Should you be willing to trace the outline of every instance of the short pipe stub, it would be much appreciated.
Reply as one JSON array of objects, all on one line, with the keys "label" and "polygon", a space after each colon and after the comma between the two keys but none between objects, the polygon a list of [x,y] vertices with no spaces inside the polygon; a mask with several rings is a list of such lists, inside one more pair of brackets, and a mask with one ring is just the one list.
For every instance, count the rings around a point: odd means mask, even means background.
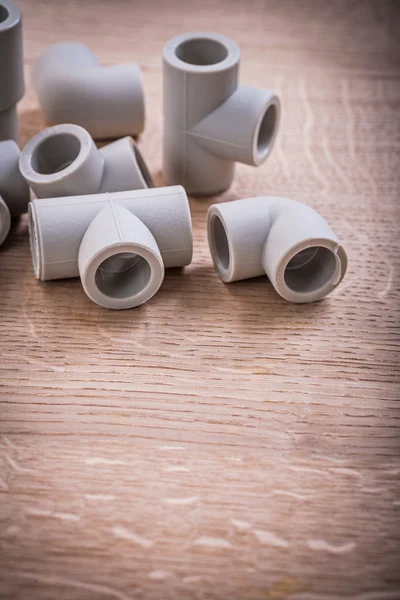
[{"label": "short pipe stub", "polygon": [[80,126],[71,124],[64,124],[46,128],[30,140],[21,152],[20,163],[21,173],[39,198],[57,197],[68,195],[97,193],[103,176],[104,164],[104,159],[96,147],[89,133]]},{"label": "short pipe stub", "polygon": [[328,295],[342,280],[347,269],[347,257],[344,248],[330,239],[316,239],[305,240],[292,248],[282,257],[272,282],[277,292],[288,301],[296,303],[307,303],[317,301]]},{"label": "short pipe stub", "polygon": [[186,72],[209,73],[219,72],[228,69],[237,64],[240,58],[240,50],[236,42],[223,35],[210,32],[190,32],[174,37],[165,44],[163,52],[164,61],[174,67]]},{"label": "short pipe stub", "polygon": [[79,271],[83,288],[90,299],[101,306],[112,309],[129,309],[140,305],[149,300],[158,290],[164,278],[164,265],[155,239],[146,226],[133,214],[118,204],[109,203],[94,219],[83,237],[78,256]]}]

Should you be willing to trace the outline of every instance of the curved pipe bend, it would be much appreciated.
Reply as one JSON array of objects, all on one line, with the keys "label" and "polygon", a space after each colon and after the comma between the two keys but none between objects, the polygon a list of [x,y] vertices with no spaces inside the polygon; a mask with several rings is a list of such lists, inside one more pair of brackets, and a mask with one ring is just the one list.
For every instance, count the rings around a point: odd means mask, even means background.
[{"label": "curved pipe bend", "polygon": [[220,278],[226,283],[267,274],[276,291],[287,300],[298,303],[313,302],[326,296],[342,281],[347,269],[347,256],[343,247],[322,216],[308,206],[294,200],[276,197],[259,197],[211,205],[208,213],[208,240],[215,268]]},{"label": "curved pipe bend", "polygon": [[33,68],[33,81],[40,103],[49,122],[56,124],[71,123],[83,126],[95,139],[137,135],[143,131],[145,122],[144,93],[140,68],[135,64],[130,64],[102,67],[96,57],[88,47],[78,43],[59,43],[48,48],[36,61]]}]

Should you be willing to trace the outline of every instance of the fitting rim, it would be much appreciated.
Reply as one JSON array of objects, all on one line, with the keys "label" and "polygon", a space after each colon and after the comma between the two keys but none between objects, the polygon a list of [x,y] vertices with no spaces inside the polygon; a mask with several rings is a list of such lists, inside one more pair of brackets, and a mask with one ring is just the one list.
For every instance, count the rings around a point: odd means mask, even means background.
[{"label": "fitting rim", "polygon": [[[190,32],[175,37],[169,40],[165,45],[163,51],[163,55],[164,61],[172,66],[184,71],[195,73],[211,73],[220,72],[230,68],[239,62],[240,58],[240,50],[238,44],[233,40],[221,34],[209,32]],[[197,64],[183,60],[177,55],[177,51],[180,46],[189,42],[202,41],[202,40],[209,41],[221,45],[225,50],[227,55],[223,59],[213,63],[205,64]]]},{"label": "fitting rim", "polygon": [[[252,153],[252,157],[254,162],[254,166],[259,166],[267,159],[273,148],[278,133],[281,117],[281,103],[279,97],[275,94],[265,102],[258,121],[253,133],[253,138],[251,143]],[[270,110],[273,110],[273,120],[272,133],[268,136],[267,140],[263,145],[262,151],[260,148],[260,140],[262,133],[264,122]]]},{"label": "fitting rim", "polygon": [[20,22],[22,17],[22,13],[18,6],[17,6],[12,2],[7,1],[9,0],[2,0],[0,3],[0,8],[3,7],[7,11],[8,15],[4,20],[0,21],[0,33],[12,28]]},{"label": "fitting rim", "polygon": [[[223,215],[217,205],[212,205],[209,209],[207,215],[207,234],[209,247],[215,270],[222,281],[226,283],[230,282],[232,279],[235,267],[233,247],[230,234]],[[215,228],[217,221],[222,228],[222,232],[225,236],[224,244],[226,244],[225,252],[226,250],[228,257],[228,263],[226,266],[221,256],[221,249],[218,249],[217,235],[215,231]]]},{"label": "fitting rim", "polygon": [[0,195],[0,246],[4,242],[7,237],[11,227],[11,216],[10,211],[7,205]]},{"label": "fitting rim", "polygon": [[[93,140],[89,133],[81,126],[73,124],[62,124],[46,128],[30,139],[21,152],[19,162],[20,170],[24,178],[31,184],[36,185],[60,182],[78,170],[87,160],[93,148],[94,144]],[[39,151],[41,145],[48,140],[61,135],[69,135],[76,138],[80,145],[79,151],[76,157],[65,167],[50,173],[41,173],[33,167],[32,162],[35,153]]]},{"label": "fitting rim", "polygon": [[[342,245],[332,240],[321,238],[312,238],[300,241],[289,249],[280,260],[273,283],[276,290],[284,299],[294,303],[308,303],[320,300],[329,294],[339,285],[346,273],[348,262],[347,255]],[[331,253],[334,259],[332,266],[331,272],[324,282],[320,285],[311,290],[299,291],[292,288],[287,282],[287,272],[290,261],[297,255],[302,252],[315,247],[316,250],[325,249]],[[310,263],[315,257],[316,253],[310,259]],[[307,262],[300,267],[308,266]]]},{"label": "fitting rim", "polygon": [[[86,265],[84,270],[81,274],[81,282],[84,290],[87,295],[92,301],[105,308],[118,309],[128,309],[136,307],[146,302],[157,293],[164,279],[164,264],[160,255],[149,248],[142,245],[130,242],[118,242],[104,247],[94,255]],[[144,259],[150,268],[150,277],[146,284],[139,292],[123,297],[119,297],[108,295],[101,291],[97,284],[96,277],[99,269],[105,260],[121,253],[128,253]]]}]

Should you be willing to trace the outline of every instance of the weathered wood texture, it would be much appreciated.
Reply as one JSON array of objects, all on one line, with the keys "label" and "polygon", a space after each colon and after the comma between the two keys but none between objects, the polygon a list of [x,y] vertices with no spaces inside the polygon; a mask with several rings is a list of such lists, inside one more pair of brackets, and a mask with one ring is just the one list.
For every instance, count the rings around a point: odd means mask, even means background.
[{"label": "weathered wood texture", "polygon": [[192,199],[195,239],[194,263],[183,272],[169,273],[159,294],[142,308],[125,312],[103,310],[86,299],[77,280],[39,284],[32,274],[25,219],[0,251],[1,366],[0,531],[0,597],[6,599],[61,600],[205,599],[382,600],[400,598],[399,282],[400,278],[399,214],[400,86],[399,2],[378,1],[158,2],[20,0],[24,13],[27,92],[20,109],[23,142],[45,125],[28,78],[33,61],[45,47],[63,38],[86,42],[107,65],[132,60],[142,65],[147,96],[148,123],[139,145],[161,184],[161,49],[167,38],[187,30],[216,30],[237,39],[242,49],[242,82],[277,89],[285,106],[282,127],[274,153],[262,168],[239,167],[234,185],[223,197],[227,199],[265,194],[287,195],[307,202],[323,214],[348,247],[351,267],[344,283],[331,298],[311,306],[293,306],[279,299],[264,279],[224,286],[214,273],[206,244],[205,213],[211,200]]}]

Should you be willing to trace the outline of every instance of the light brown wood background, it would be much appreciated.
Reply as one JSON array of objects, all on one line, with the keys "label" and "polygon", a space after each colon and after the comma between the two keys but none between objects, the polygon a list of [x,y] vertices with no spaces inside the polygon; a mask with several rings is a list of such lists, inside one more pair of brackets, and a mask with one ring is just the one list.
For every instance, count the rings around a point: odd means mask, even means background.
[{"label": "light brown wood background", "polygon": [[297,198],[319,209],[346,245],[351,263],[345,281],[329,299],[313,305],[295,306],[282,301],[264,278],[225,286],[212,270],[205,234],[205,213],[212,200],[191,199],[195,238],[194,262],[183,272],[168,273],[159,294],[140,309],[117,312],[99,308],[84,295],[78,279],[42,284],[33,279],[25,219],[0,250],[0,381],[0,597],[9,600],[131,600],[135,599],[314,600],[384,600],[400,598],[399,268],[400,264],[399,221],[400,79],[399,2],[299,0],[240,2],[159,2],[19,0],[24,13],[27,92],[20,106],[21,144],[45,125],[29,80],[32,62],[48,45],[64,39],[86,42],[106,65],[138,60],[144,72],[148,121],[140,146],[157,181],[161,184],[162,97],[161,50],[171,36],[190,30],[214,30],[235,38],[242,48],[242,82],[278,90],[284,105],[282,127],[272,156],[261,168],[238,167],[236,181],[223,200],[271,193]]}]

